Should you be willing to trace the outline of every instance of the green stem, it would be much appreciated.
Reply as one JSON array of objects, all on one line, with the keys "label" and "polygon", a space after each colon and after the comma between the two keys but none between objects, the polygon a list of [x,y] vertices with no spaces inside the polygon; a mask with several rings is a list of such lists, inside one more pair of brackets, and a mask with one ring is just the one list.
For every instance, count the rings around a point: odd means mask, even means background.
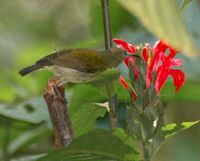
[{"label": "green stem", "polygon": [[118,95],[114,94],[116,95],[112,96],[112,93],[108,83],[105,83],[105,84],[109,98],[109,121],[110,119],[109,124],[109,126],[111,130],[117,128],[118,124],[118,102],[114,102],[112,101],[117,101],[117,98],[113,98],[115,99],[112,98]]},{"label": "green stem", "polygon": [[115,94],[109,101],[109,110],[110,108],[109,114],[110,124],[110,128],[111,130],[117,128],[118,126],[118,104],[117,100],[118,102],[117,97],[117,95]]},{"label": "green stem", "polygon": [[149,149],[149,145],[148,141],[144,141],[143,144],[143,153],[144,161],[150,161],[150,156]]}]

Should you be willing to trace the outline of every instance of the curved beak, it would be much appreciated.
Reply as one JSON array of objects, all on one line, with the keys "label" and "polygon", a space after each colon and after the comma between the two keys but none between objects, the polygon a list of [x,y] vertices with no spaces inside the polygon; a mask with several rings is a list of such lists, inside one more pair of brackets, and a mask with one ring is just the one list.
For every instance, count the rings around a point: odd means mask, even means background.
[{"label": "curved beak", "polygon": [[132,56],[136,58],[140,58],[141,60],[141,57],[137,54],[130,54],[127,52],[126,51],[125,56],[129,57]]}]

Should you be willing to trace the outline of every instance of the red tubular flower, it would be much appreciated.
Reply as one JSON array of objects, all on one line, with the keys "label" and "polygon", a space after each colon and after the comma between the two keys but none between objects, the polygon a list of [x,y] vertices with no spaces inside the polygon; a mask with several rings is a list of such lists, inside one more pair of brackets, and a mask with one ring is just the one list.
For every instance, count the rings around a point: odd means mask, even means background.
[{"label": "red tubular flower", "polygon": [[116,43],[118,47],[125,49],[127,52],[131,53],[135,53],[137,50],[136,46],[133,45],[121,39],[113,39],[112,41]]},{"label": "red tubular flower", "polygon": [[[157,41],[152,49],[149,44],[145,44],[145,45],[142,50],[142,54],[143,58],[147,63],[146,78],[146,88],[148,88],[152,84],[152,80],[154,80],[154,85],[157,94],[159,94],[166,81],[168,77],[168,76],[172,76],[174,84],[175,88],[176,86],[175,92],[177,92],[184,84],[185,76],[183,72],[181,70],[172,68],[175,66],[181,67],[183,63],[181,59],[173,58],[177,55],[177,51],[162,41]],[[133,54],[137,51],[137,47],[123,40],[119,39],[113,39],[113,40],[117,45],[119,47],[130,53],[134,53]],[[135,63],[135,60],[133,56],[129,56],[124,59],[125,64],[129,69],[131,64],[132,66],[134,71],[135,77],[136,81],[138,77],[140,72],[138,68]],[[126,82],[122,76],[120,76],[120,81],[124,87],[128,90],[130,90],[128,83]],[[131,91],[131,95],[134,100],[136,100],[138,95],[134,92],[136,91]],[[151,53],[153,53],[153,57],[152,58]],[[153,79],[151,78],[154,76],[156,77]]]},{"label": "red tubular flower", "polygon": [[148,61],[149,55],[148,55],[146,47],[144,47],[142,53],[143,57],[146,62]]},{"label": "red tubular flower", "polygon": [[[124,79],[121,75],[119,79],[121,83],[127,90],[129,90],[129,86],[125,79]],[[137,96],[135,92],[133,91],[131,91],[131,96],[135,102],[136,98],[137,100]]]},{"label": "red tubular flower", "polygon": [[[135,53],[137,51],[137,47],[121,39],[113,39],[112,41],[116,43],[118,47],[122,48],[126,51],[130,53]],[[136,65],[134,61],[134,57],[130,56],[127,56],[124,60],[124,62],[129,69],[130,64],[132,65],[135,73],[135,79],[136,81],[139,76],[139,70]]]},{"label": "red tubular flower", "polygon": [[125,79],[124,79],[121,75],[119,79],[121,83],[128,91],[129,87],[129,86]]},{"label": "red tubular flower", "polygon": [[[182,60],[174,58],[177,52],[177,51],[172,48],[167,44],[161,41],[157,41],[154,46],[153,51],[154,51],[154,55],[152,61],[147,63],[148,64],[146,76],[146,87],[148,88],[152,82],[152,76],[153,72],[156,72],[155,87],[157,94],[159,94],[161,89],[166,81],[166,80],[170,74],[172,76],[174,83],[175,88],[176,86],[175,92],[177,92],[184,83],[185,77],[184,73],[181,70],[177,69],[173,69],[170,67],[177,66],[182,66]],[[165,54],[167,49],[169,49],[169,53],[167,57]]]},{"label": "red tubular flower", "polygon": [[152,48],[149,43],[146,43],[142,50],[142,55],[144,60],[147,62],[149,58],[149,52],[153,51],[152,50]]},{"label": "red tubular flower", "polygon": [[134,101],[138,100],[137,99],[137,94],[136,96],[135,92],[131,92],[131,96]]},{"label": "red tubular flower", "polygon": [[134,58],[131,56],[127,57],[124,59],[124,62],[129,69],[130,63],[133,67],[135,76],[135,79],[136,81],[139,76],[139,70],[136,65],[134,61]]}]

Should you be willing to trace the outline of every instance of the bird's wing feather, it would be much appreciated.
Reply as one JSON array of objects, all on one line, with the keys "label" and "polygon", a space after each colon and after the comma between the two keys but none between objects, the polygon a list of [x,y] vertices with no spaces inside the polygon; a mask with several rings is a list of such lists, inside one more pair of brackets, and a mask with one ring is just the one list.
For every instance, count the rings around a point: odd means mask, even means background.
[{"label": "bird's wing feather", "polygon": [[104,71],[107,67],[108,65],[106,60],[104,59],[103,58],[102,53],[96,51],[91,49],[71,49],[67,50],[63,50],[52,54],[45,57],[41,59],[36,63],[40,64],[42,63],[45,65],[43,66],[56,65],[68,68],[75,69],[82,72],[92,73]]}]

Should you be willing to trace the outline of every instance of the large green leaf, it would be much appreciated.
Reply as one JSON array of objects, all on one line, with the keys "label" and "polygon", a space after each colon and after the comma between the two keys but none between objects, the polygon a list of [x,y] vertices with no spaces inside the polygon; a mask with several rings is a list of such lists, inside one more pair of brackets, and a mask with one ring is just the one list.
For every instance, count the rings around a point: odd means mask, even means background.
[{"label": "large green leaf", "polygon": [[182,10],[193,0],[178,0],[179,6],[180,4],[180,9]]},{"label": "large green leaf", "polygon": [[42,127],[43,128],[30,129],[32,130],[25,131],[18,137],[14,140],[12,141],[11,142],[8,146],[8,155],[11,156],[14,154],[24,146],[26,145],[34,139],[40,139],[44,137],[44,136],[47,137],[47,136],[52,134],[52,130],[48,130]]},{"label": "large green leaf", "polygon": [[141,123],[140,122],[140,114],[138,110],[136,109],[138,108],[132,108],[131,106],[127,106],[127,117],[126,115],[127,123],[127,132],[136,139],[142,139]]},{"label": "large green leaf", "polygon": [[99,90],[100,93],[104,96],[108,98],[110,98],[116,94],[117,90],[117,88],[120,86],[116,84],[119,84],[118,78],[119,78],[120,73],[118,69],[114,68],[111,69],[108,69],[97,76],[89,80],[88,83],[90,84]]},{"label": "large green leaf", "polygon": [[4,104],[0,104],[0,115],[2,115],[12,119],[23,121],[35,124],[41,123],[42,121],[49,122],[49,118],[47,110],[44,103],[43,102],[40,98],[34,98],[36,99],[31,99],[27,101],[21,103],[21,104],[14,106],[12,104],[12,106]]},{"label": "large green leaf", "polygon": [[118,129],[112,132],[99,129],[96,129],[86,134],[81,136],[72,142],[67,148],[61,149],[51,152],[46,156],[42,158],[41,158],[37,161],[56,161],[60,160],[65,161],[98,161],[112,161],[110,160],[117,161],[137,161],[141,160],[140,156],[135,147],[133,143],[133,140],[127,134],[126,135],[122,129]]},{"label": "large green leaf", "polygon": [[169,138],[169,137],[174,135],[175,134],[179,131],[184,130],[191,127],[192,126],[198,123],[200,121],[195,121],[193,122],[183,122],[179,124],[174,123],[166,125],[163,127],[162,126],[162,130],[164,133],[164,137],[165,139]]},{"label": "large green leaf", "polygon": [[191,55],[189,56],[194,55],[198,53],[198,50],[188,32],[181,17],[180,11],[175,0],[122,0],[118,0],[119,3],[123,6],[131,13],[138,17],[143,24],[148,30],[154,34],[160,39],[162,39],[173,45],[175,48],[183,50],[186,54]]},{"label": "large green leaf", "polygon": [[83,84],[75,87],[72,92],[73,93],[72,96],[68,105],[69,112],[71,116],[73,126],[75,133],[76,136],[78,136],[89,131],[90,130],[95,127],[96,119],[99,117],[105,116],[104,115],[106,111],[106,108],[103,108],[96,105],[93,103],[105,101],[104,100],[106,98],[101,95],[100,95],[97,89],[89,85],[85,85]]},{"label": "large green leaf", "polygon": [[155,135],[153,139],[152,146],[152,151],[154,155],[159,149],[162,143],[168,138],[172,136],[178,132],[189,128],[194,125],[198,123],[200,121],[195,121],[193,122],[184,122],[177,124],[179,123],[174,123],[168,124],[162,127],[157,131],[156,131]]}]

